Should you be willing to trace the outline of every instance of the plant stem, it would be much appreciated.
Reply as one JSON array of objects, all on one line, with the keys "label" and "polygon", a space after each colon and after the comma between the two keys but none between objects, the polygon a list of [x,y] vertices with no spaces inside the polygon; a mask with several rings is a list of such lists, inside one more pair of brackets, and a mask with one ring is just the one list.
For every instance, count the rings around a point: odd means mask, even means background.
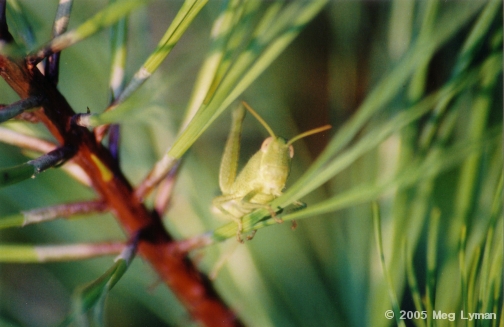
[{"label": "plant stem", "polygon": [[20,100],[2,108],[0,108],[0,122],[3,122],[16,116],[24,111],[29,109],[34,108],[42,104],[43,100],[41,97],[33,96],[28,97],[28,98]]},{"label": "plant stem", "polygon": [[52,262],[58,261],[79,260],[119,253],[125,246],[125,244],[121,242],[109,242],[105,243],[81,244],[51,245],[42,246],[24,245],[0,245],[0,262],[6,262],[29,263]]},{"label": "plant stem", "polygon": [[46,101],[43,106],[43,110],[37,110],[34,114],[43,122],[59,143],[68,146],[74,146],[77,150],[73,158],[74,162],[83,168],[92,181],[92,185],[101,198],[113,212],[130,238],[143,228],[146,232],[139,245],[139,255],[149,262],[186,308],[194,320],[206,326],[233,326],[240,325],[234,314],[218,296],[212,286],[190,261],[186,259],[185,254],[176,250],[176,244],[164,228],[158,215],[154,212],[150,213],[141,201],[135,199],[131,186],[107,149],[97,142],[92,133],[87,129],[71,124],[71,118],[76,114],[66,100],[51,82],[46,79],[35,67],[29,70],[24,60],[14,60],[0,55],[0,74],[22,100],[33,94],[44,94]]},{"label": "plant stem", "polygon": [[[67,28],[69,20],[71,8],[72,8],[73,0],[60,0],[57,11],[53,27],[53,38],[58,36],[65,32]],[[48,65],[46,75],[56,86],[58,84],[59,70],[59,64],[61,52],[57,52],[46,58]]]}]

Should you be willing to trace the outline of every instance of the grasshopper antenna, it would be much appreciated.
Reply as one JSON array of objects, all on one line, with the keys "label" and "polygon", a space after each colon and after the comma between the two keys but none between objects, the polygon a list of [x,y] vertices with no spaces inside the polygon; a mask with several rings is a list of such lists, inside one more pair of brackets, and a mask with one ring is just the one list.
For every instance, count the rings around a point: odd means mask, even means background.
[{"label": "grasshopper antenna", "polygon": [[272,137],[276,138],[276,136],[273,131],[265,121],[260,117],[258,113],[249,106],[246,102],[242,101],[242,103],[249,112],[261,123]]},{"label": "grasshopper antenna", "polygon": [[330,125],[325,125],[320,127],[304,132],[294,137],[287,142],[287,145],[290,145],[296,141],[302,138],[303,138],[329,129],[333,127]]}]

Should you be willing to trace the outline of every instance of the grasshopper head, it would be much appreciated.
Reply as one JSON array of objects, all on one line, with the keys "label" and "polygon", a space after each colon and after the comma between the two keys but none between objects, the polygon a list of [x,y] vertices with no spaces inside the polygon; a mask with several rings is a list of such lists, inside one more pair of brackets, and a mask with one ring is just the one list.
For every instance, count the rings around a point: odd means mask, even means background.
[{"label": "grasshopper head", "polygon": [[324,131],[331,128],[331,126],[327,125],[307,131],[298,135],[287,141],[283,138],[277,137],[269,126],[249,105],[244,102],[242,102],[246,108],[265,128],[271,136],[264,140],[261,149],[262,153],[260,167],[260,178],[265,188],[269,190],[269,194],[273,194],[277,196],[281,195],[281,191],[285,186],[286,181],[290,171],[290,162],[294,155],[294,150],[292,144],[296,141],[307,136]]}]

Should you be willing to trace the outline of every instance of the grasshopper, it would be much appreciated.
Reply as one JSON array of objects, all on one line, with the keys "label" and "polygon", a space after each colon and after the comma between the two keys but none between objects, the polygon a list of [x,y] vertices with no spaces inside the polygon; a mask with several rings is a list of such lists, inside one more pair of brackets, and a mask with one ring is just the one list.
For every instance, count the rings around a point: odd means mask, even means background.
[{"label": "grasshopper", "polygon": [[[225,147],[220,167],[219,184],[222,194],[212,201],[214,209],[233,219],[238,224],[237,240],[243,244],[242,234],[243,228],[242,217],[256,209],[266,208],[277,222],[283,222],[276,214],[269,204],[273,200],[281,195],[290,172],[291,160],[295,154],[292,143],[304,137],[330,129],[330,124],[303,133],[289,140],[276,136],[266,122],[246,103],[242,101],[242,105],[233,112],[231,129]],[[240,139],[243,120],[246,112],[244,107],[263,125],[270,135],[263,142],[260,150],[255,153],[237,176],[237,170],[240,148]],[[254,232],[247,239],[252,239]]]}]

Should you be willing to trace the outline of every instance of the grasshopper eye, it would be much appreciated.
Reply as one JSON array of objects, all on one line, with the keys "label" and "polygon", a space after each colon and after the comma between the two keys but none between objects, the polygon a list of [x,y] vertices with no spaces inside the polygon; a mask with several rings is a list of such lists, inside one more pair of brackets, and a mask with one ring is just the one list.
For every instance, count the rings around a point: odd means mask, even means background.
[{"label": "grasshopper eye", "polygon": [[294,154],[294,149],[292,145],[289,145],[289,154],[290,158],[293,158]]},{"label": "grasshopper eye", "polygon": [[274,137],[269,137],[267,138],[263,141],[263,142],[261,146],[261,150],[262,152],[266,152],[269,145],[272,142],[273,138]]}]

